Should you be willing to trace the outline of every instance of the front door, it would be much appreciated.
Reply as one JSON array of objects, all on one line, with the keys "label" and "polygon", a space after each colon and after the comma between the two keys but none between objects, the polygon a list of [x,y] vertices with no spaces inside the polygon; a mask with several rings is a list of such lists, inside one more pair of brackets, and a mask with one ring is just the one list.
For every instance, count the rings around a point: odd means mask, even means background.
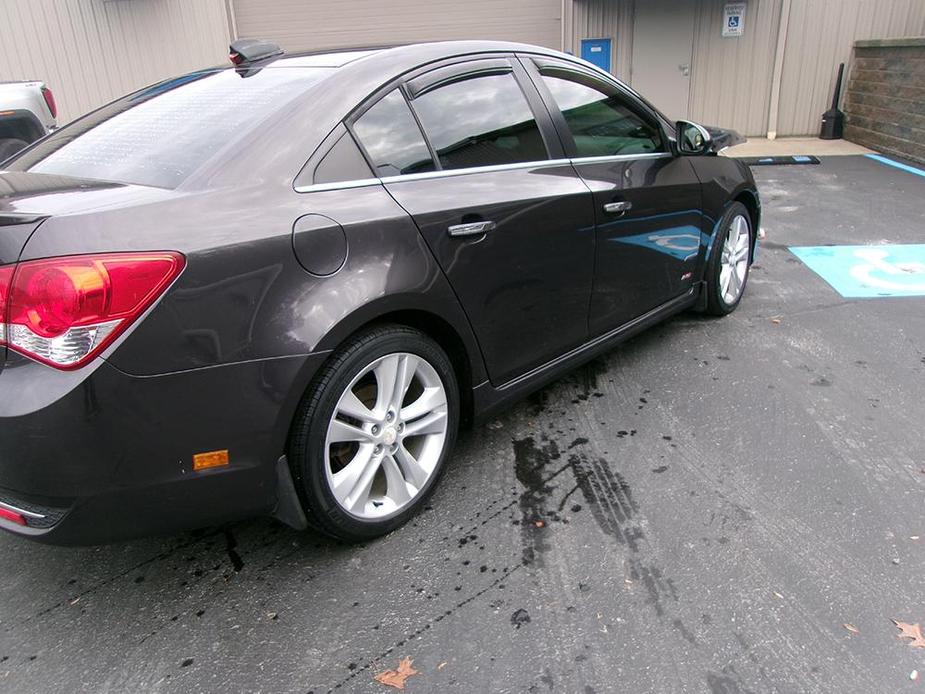
[{"label": "front door", "polygon": [[674,121],[689,118],[690,85],[695,7],[693,0],[646,0],[635,4],[631,82],[631,86]]},{"label": "front door", "polygon": [[563,61],[539,60],[530,72],[549,105],[576,170],[592,191],[596,223],[595,281],[589,315],[589,328],[592,336],[612,330],[689,291],[699,255],[701,214],[701,185],[689,161],[673,155],[657,116],[631,95],[582,68]]},{"label": "front door", "polygon": [[[492,383],[502,384],[586,341],[594,259],[594,217],[590,192],[562,155],[545,113],[545,139],[521,85],[530,85],[524,74],[516,78],[511,61],[494,59],[438,69],[406,84],[405,91],[436,160],[436,172],[388,176],[389,170],[380,168],[387,190],[413,218],[457,294],[479,340]],[[363,115],[353,127],[362,143],[365,132],[386,132],[387,128],[363,123]],[[549,147],[560,159],[550,161]]]}]

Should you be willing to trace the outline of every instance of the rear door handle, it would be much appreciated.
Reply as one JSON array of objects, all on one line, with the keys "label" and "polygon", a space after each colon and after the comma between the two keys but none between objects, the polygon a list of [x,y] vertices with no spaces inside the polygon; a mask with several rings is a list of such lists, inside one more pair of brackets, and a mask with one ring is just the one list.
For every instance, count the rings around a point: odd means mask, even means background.
[{"label": "rear door handle", "polygon": [[632,208],[632,203],[629,201],[618,201],[616,202],[607,203],[603,205],[603,210],[608,213],[624,213]]},{"label": "rear door handle", "polygon": [[474,236],[484,234],[495,229],[497,225],[492,221],[480,221],[478,222],[466,223],[448,226],[448,232],[451,237],[457,237]]}]

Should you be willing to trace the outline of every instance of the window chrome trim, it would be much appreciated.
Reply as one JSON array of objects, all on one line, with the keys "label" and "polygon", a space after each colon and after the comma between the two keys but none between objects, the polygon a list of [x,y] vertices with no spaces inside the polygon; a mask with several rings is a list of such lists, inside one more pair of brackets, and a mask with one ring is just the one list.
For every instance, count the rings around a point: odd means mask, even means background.
[{"label": "window chrome trim", "polygon": [[656,153],[645,153],[557,159],[463,168],[408,174],[404,174],[347,181],[297,186],[293,189],[298,193],[306,193],[358,188],[380,185],[443,178],[466,175],[536,168],[547,168],[555,166],[588,164],[650,159],[673,158],[673,154],[669,152],[658,152]]},{"label": "window chrome trim", "polygon": [[315,192],[365,187],[369,186],[449,177],[473,174],[535,168],[544,168],[568,165],[573,161],[569,159],[556,159],[552,160],[541,160],[508,164],[480,166],[409,174],[404,174],[358,180],[298,186],[294,190],[299,193]]},{"label": "window chrome trim", "polygon": [[649,159],[670,158],[675,156],[669,152],[657,152],[655,153],[643,153],[620,155],[592,156],[590,157],[578,157],[570,159],[572,164],[603,163],[633,160],[640,159]]},{"label": "window chrome trim", "polygon": [[294,190],[298,193],[317,192],[358,188],[379,185],[383,182],[378,178],[367,178],[354,180],[335,182],[294,186]]},{"label": "window chrome trim", "polygon": [[508,164],[479,166],[456,169],[446,169],[438,171],[399,175],[380,178],[382,183],[395,183],[407,181],[422,180],[472,174],[485,173],[534,168],[545,168],[570,164],[570,159],[550,159],[527,162],[520,162]]}]

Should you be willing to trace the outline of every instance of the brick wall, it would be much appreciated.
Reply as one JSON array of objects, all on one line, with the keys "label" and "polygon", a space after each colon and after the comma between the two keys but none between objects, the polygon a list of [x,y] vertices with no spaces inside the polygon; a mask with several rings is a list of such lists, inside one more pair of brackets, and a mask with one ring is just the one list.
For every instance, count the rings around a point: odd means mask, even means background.
[{"label": "brick wall", "polygon": [[925,163],[925,38],[915,38],[857,41],[855,45],[848,88],[845,97],[843,110],[846,114],[845,138],[852,141],[885,153]]}]

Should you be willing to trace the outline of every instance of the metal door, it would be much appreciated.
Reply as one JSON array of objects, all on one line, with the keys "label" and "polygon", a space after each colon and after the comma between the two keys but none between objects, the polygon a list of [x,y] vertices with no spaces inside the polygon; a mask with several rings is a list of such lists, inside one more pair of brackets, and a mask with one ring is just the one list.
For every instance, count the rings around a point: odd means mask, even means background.
[{"label": "metal door", "polygon": [[610,38],[600,38],[596,39],[582,39],[581,44],[581,58],[593,64],[607,72],[611,72],[611,57],[612,51]]},{"label": "metal door", "polygon": [[646,0],[635,5],[635,16],[631,83],[634,89],[640,93],[673,120],[689,118],[690,84],[695,3],[689,0]]}]

